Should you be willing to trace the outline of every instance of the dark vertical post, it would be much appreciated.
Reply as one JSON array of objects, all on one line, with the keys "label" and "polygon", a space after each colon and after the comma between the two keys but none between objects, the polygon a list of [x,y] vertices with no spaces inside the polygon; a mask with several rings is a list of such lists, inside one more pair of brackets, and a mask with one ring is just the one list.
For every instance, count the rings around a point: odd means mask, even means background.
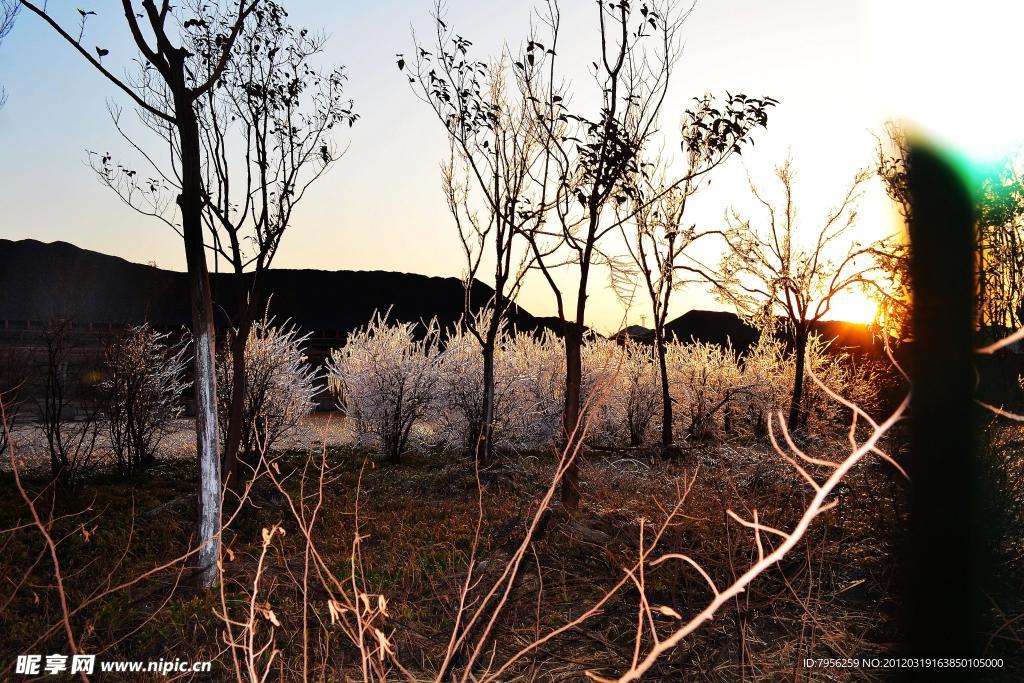
[{"label": "dark vertical post", "polygon": [[[912,515],[906,567],[906,655],[916,657],[964,657],[976,655],[978,573],[980,558],[978,543],[973,444],[973,324],[974,294],[973,271],[973,206],[969,192],[950,164],[929,148],[914,147],[909,157],[909,187],[912,205],[910,231],[913,296],[913,335],[911,423],[912,453]],[[904,670],[908,680],[969,680],[970,673],[962,669],[921,668]]]}]

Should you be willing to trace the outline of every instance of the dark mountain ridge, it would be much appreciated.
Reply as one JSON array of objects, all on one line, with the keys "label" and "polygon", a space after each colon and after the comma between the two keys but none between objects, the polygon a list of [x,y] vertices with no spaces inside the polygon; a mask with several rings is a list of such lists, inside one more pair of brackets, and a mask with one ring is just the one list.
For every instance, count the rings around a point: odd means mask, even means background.
[{"label": "dark mountain ridge", "polygon": [[[666,339],[684,342],[694,341],[715,343],[721,346],[730,346],[741,354],[758,339],[759,331],[732,312],[699,310],[694,309],[666,323]],[[880,343],[874,336],[869,325],[828,320],[814,324],[814,331],[827,341],[831,341],[830,348],[835,350],[880,351]],[[613,338],[620,340],[627,338],[642,343],[654,343],[654,330],[638,325],[631,325],[616,333]],[[779,337],[785,340],[784,327],[780,326]]]},{"label": "dark mountain ridge", "polygon": [[[190,325],[189,295],[185,274],[86,250],[64,242],[45,243],[29,239],[17,241],[0,240],[0,320],[25,321],[71,320],[79,324],[133,324],[147,322],[160,327],[177,327]],[[441,326],[454,325],[463,314],[464,288],[460,279],[383,271],[328,271],[308,269],[271,269],[261,281],[261,291],[270,297],[269,312],[279,318],[288,318],[304,329],[342,335],[366,323],[375,312],[387,313],[392,320],[415,323],[436,318]],[[210,274],[217,326],[227,326],[236,313],[238,297],[236,279],[228,274]],[[511,323],[521,330],[534,331],[546,324],[517,305],[510,316]],[[470,303],[476,308],[489,300],[494,290],[482,283],[474,281]]]},{"label": "dark mountain ridge", "polygon": [[[185,274],[79,248],[66,242],[45,243],[31,239],[15,241],[0,239],[0,321],[35,321],[70,320],[77,324],[121,325],[147,322],[162,328],[175,328],[190,325],[189,295]],[[331,271],[308,269],[274,269],[267,272],[261,284],[262,293],[271,295],[269,312],[280,319],[288,318],[304,329],[330,337],[341,337],[367,322],[375,312],[388,313],[391,320],[417,323],[436,319],[444,329],[456,324],[463,315],[464,291],[461,279],[385,271]],[[729,344],[741,352],[757,339],[757,331],[731,312],[691,310],[666,324],[669,338]],[[237,284],[231,274],[210,274],[218,326],[226,330],[237,309]],[[828,321],[820,324],[818,331],[838,347],[872,347],[871,331],[867,326]],[[534,316],[520,306],[514,306],[509,323],[520,331],[535,332],[545,328],[561,334],[561,324],[557,318]],[[471,305],[478,308],[489,300],[494,290],[485,284],[475,280],[471,294]],[[615,335],[647,342],[654,340],[652,330],[633,324]]]}]

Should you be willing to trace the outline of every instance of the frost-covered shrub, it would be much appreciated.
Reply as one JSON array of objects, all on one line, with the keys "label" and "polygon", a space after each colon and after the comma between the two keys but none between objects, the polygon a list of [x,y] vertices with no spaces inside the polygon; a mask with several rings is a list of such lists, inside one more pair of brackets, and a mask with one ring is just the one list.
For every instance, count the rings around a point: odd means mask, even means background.
[{"label": "frost-covered shrub", "polygon": [[[484,417],[483,400],[484,388],[482,347],[478,340],[461,325],[447,336],[439,366],[438,395],[443,398],[437,402],[433,415],[439,442],[451,448],[473,450]],[[513,341],[517,335],[511,335],[502,330],[495,341],[494,358],[494,410],[492,430],[492,440],[495,447],[501,449],[517,449],[533,436],[533,431],[525,428],[532,416],[537,414],[538,408],[529,390],[522,385],[529,383],[524,364],[517,362],[517,347]],[[486,328],[486,321],[478,321],[478,328]]]},{"label": "frost-covered shrub", "polygon": [[760,337],[743,355],[741,377],[748,389],[738,400],[737,421],[755,436],[762,437],[766,435],[771,414],[779,410],[787,409],[792,390],[794,367],[794,360],[787,352],[784,343],[771,333],[762,333]]},{"label": "frost-covered shrub", "polygon": [[[483,358],[480,343],[460,325],[445,339],[444,359],[438,369],[437,391],[445,400],[437,402],[435,414],[437,434],[440,443],[449,447],[471,449],[476,435],[476,431],[483,419],[483,409],[482,402],[484,390],[483,373]],[[501,415],[496,407],[495,420],[499,419]],[[495,395],[496,404],[498,391],[496,380]],[[499,430],[495,428],[495,439]]]},{"label": "frost-covered shrub", "polygon": [[[378,315],[368,326],[350,335],[345,347],[331,355],[330,384],[347,413],[357,441],[377,448],[396,461],[413,438],[459,450],[472,448],[483,416],[483,360],[480,342],[461,326],[442,340],[435,326],[430,326],[425,337],[417,341],[413,324],[391,324]],[[739,359],[732,349],[704,343],[670,343],[667,348],[670,391],[678,431],[695,440],[709,440],[728,434],[764,436],[771,413],[788,410],[793,380],[794,356],[776,336],[768,332]],[[494,446],[504,450],[536,450],[556,445],[562,436],[565,380],[564,342],[548,330],[538,334],[500,333],[495,345]],[[582,347],[581,409],[588,426],[588,442],[594,445],[641,446],[660,425],[661,397],[658,368],[653,347],[630,340],[622,346],[604,338],[590,338]],[[854,365],[845,354],[825,353],[825,345],[812,338],[807,363],[827,385],[862,404],[871,400],[873,374]],[[804,424],[816,429],[835,426],[849,415],[807,382]]]},{"label": "frost-covered shrub", "polygon": [[584,340],[581,350],[581,411],[584,416],[598,412],[602,406],[606,404],[616,379],[623,357],[623,349],[613,341],[602,337]]},{"label": "frost-covered shrub", "polygon": [[180,416],[183,410],[182,397],[187,385],[185,377],[187,343],[171,343],[169,334],[159,334],[146,324],[129,329],[106,345],[104,361],[104,378],[97,386],[102,418],[119,473],[129,476],[154,461],[158,447],[172,420]]},{"label": "frost-covered shrub", "polygon": [[704,441],[718,436],[723,429],[731,428],[731,416],[735,408],[733,404],[736,398],[748,388],[741,380],[741,374],[735,351],[710,343],[689,343],[671,342],[667,348],[667,361],[669,376],[670,395],[676,406],[674,416],[681,421],[680,427],[688,432],[691,438]]},{"label": "frost-covered shrub", "polygon": [[[808,343],[807,354],[807,364],[821,382],[832,391],[870,413],[877,405],[879,379],[871,364],[857,362],[850,354],[829,349],[830,344],[817,335],[812,335]],[[809,376],[806,381],[801,424],[812,431],[821,431],[848,427],[852,416],[850,410],[827,395]]]},{"label": "frost-covered shrub", "polygon": [[502,370],[508,378],[511,389],[509,401],[506,406],[509,434],[521,447],[529,449],[544,448],[556,443],[562,432],[562,415],[564,400],[565,376],[565,354],[562,340],[547,329],[539,335],[521,334],[510,334],[502,346]]},{"label": "frost-covered shrub", "polygon": [[[877,399],[877,375],[870,366],[856,363],[851,355],[830,350],[829,344],[818,335],[811,335],[808,341],[806,361],[808,375],[805,379],[800,422],[802,427],[812,432],[830,430],[848,425],[850,417],[849,410],[829,397],[810,377],[811,371],[831,390],[868,410],[875,406]],[[792,397],[795,368],[794,355],[784,342],[771,333],[765,333],[744,355],[742,362],[742,381],[749,387],[739,399],[741,422],[756,436],[762,437],[767,434],[768,420],[776,413],[788,414]]]},{"label": "frost-covered shrub", "polygon": [[336,393],[359,442],[377,448],[393,462],[397,463],[408,444],[417,423],[430,415],[437,405],[440,382],[444,372],[437,327],[431,323],[424,338],[417,340],[414,334],[414,325],[407,323],[388,324],[386,317],[377,314],[369,324],[349,334],[344,347],[333,352],[328,367],[330,389]]},{"label": "frost-covered shrub", "polygon": [[660,392],[657,366],[653,347],[628,340],[621,346],[609,340],[598,340],[587,345],[584,350],[584,376],[589,383],[595,385],[605,381],[607,387],[604,395],[594,408],[595,420],[589,431],[594,438],[615,444],[626,443],[632,447],[641,446],[649,437],[660,407]]},{"label": "frost-covered shrub", "polygon": [[[321,377],[309,361],[302,347],[309,337],[309,333],[301,334],[298,328],[292,324],[275,325],[273,319],[264,319],[253,324],[245,349],[246,388],[243,409],[242,433],[239,450],[242,455],[251,462],[261,450],[268,450],[282,437],[296,428],[302,417],[312,412],[320,386]],[[217,386],[219,415],[222,441],[226,441],[233,386],[232,358],[229,352],[231,339],[217,361],[218,382]]]},{"label": "frost-covered shrub", "polygon": [[[557,443],[562,434],[565,380],[565,349],[562,339],[545,329],[540,335],[512,334],[504,336],[496,357],[497,397],[496,434],[506,446],[534,449],[547,447]],[[586,340],[582,348],[581,411],[584,421],[589,419],[588,432],[592,441],[642,440],[650,426],[657,400],[656,369],[652,367],[650,349],[630,341],[627,350],[604,337]]]}]

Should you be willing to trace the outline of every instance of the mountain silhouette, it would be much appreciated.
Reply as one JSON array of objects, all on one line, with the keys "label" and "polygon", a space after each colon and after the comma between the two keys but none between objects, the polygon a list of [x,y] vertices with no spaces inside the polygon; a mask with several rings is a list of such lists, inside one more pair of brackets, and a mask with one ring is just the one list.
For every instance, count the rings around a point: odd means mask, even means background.
[{"label": "mountain silhouette", "polygon": [[[0,320],[29,321],[71,320],[79,324],[135,324],[146,322],[165,328],[191,325],[189,295],[186,275],[79,248],[64,242],[45,243],[28,239],[18,241],[0,240]],[[302,328],[340,336],[368,322],[375,312],[388,313],[390,320],[417,323],[435,318],[442,327],[454,325],[463,315],[464,289],[462,280],[386,271],[329,271],[306,269],[271,269],[261,280],[261,292],[270,296],[269,313],[280,319],[289,319]],[[238,299],[235,278],[226,274],[210,274],[217,325],[225,328],[235,316]],[[518,329],[532,332],[550,324],[515,305],[509,320]],[[488,301],[494,291],[483,283],[473,282],[471,304],[477,308]]]},{"label": "mountain silhouette", "polygon": [[[66,242],[45,243],[30,239],[15,241],[0,239],[0,321],[33,321],[70,320],[77,324],[137,324],[145,322],[164,328],[190,327],[190,305],[186,274],[79,248]],[[420,323],[436,318],[442,328],[452,327],[463,316],[464,283],[459,279],[386,271],[330,271],[307,269],[271,269],[261,279],[261,291],[270,297],[269,313],[327,337],[344,338],[347,333],[367,323],[375,312],[386,313],[392,321]],[[729,344],[741,353],[755,341],[759,332],[731,312],[691,310],[666,324],[667,337],[684,342],[695,341]],[[235,316],[238,298],[235,279],[229,274],[210,274],[218,328],[226,329]],[[872,347],[871,331],[867,326],[824,320],[816,329],[827,339],[834,339],[833,348]],[[520,306],[513,306],[508,322],[518,331],[534,333],[546,327],[559,335],[563,328],[558,318],[534,316]],[[612,337],[653,342],[653,330],[633,324]],[[494,292],[487,284],[474,280],[470,301],[475,309],[485,304]]]},{"label": "mountain silhouette", "polygon": [[[759,337],[759,330],[748,324],[734,313],[723,311],[711,311],[694,309],[666,323],[665,332],[666,339],[686,343],[692,341],[712,343],[722,346],[730,346],[739,353],[745,352]],[[856,352],[880,352],[880,346],[868,325],[829,320],[815,323],[812,330],[830,343],[831,350],[852,350]],[[630,325],[616,333],[612,338],[621,341],[627,338],[641,343],[654,343],[654,330],[640,325]],[[779,325],[779,337],[786,341],[784,326]]]}]

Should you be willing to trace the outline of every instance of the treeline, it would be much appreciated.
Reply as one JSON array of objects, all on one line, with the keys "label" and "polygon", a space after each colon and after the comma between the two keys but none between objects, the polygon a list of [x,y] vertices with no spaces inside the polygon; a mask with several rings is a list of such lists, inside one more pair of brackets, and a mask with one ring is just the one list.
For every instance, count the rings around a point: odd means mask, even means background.
[{"label": "treeline", "polygon": [[[303,346],[309,339],[296,326],[264,318],[253,326],[246,347],[246,384],[241,452],[244,464],[255,468],[261,451],[268,450],[316,408],[318,398],[326,388],[346,417],[352,440],[396,463],[409,448],[443,449],[461,454],[474,454],[481,423],[482,357],[465,324],[446,331],[431,323],[425,330],[378,315],[331,354],[326,370],[310,360]],[[190,383],[186,371],[191,342],[187,334],[175,337],[143,325],[126,329],[108,339],[100,365],[74,363],[74,344],[66,326],[56,326],[45,334],[45,351],[19,366],[19,379],[4,382],[12,387],[5,403],[9,422],[41,433],[53,477],[73,489],[94,469],[111,466],[124,476],[135,476],[155,461],[173,420],[183,415]],[[766,438],[771,414],[788,410],[794,370],[792,349],[769,330],[744,352],[711,343],[671,341],[666,343],[670,398],[675,408],[673,429],[691,444],[733,438]],[[651,345],[590,335],[583,346],[583,427],[588,447],[616,450],[653,448],[661,430],[662,406],[656,349]],[[502,329],[496,344],[494,445],[499,452],[512,454],[557,449],[564,392],[563,341],[549,331],[525,333]],[[871,360],[831,350],[821,337],[812,337],[808,351],[809,369],[818,382],[870,409],[878,403],[880,384]],[[825,432],[847,423],[849,416],[816,383],[804,400],[799,424],[804,431]],[[230,409],[233,388],[229,338],[218,355],[219,405],[222,416]],[[5,355],[4,375],[16,373],[14,361]]]}]

